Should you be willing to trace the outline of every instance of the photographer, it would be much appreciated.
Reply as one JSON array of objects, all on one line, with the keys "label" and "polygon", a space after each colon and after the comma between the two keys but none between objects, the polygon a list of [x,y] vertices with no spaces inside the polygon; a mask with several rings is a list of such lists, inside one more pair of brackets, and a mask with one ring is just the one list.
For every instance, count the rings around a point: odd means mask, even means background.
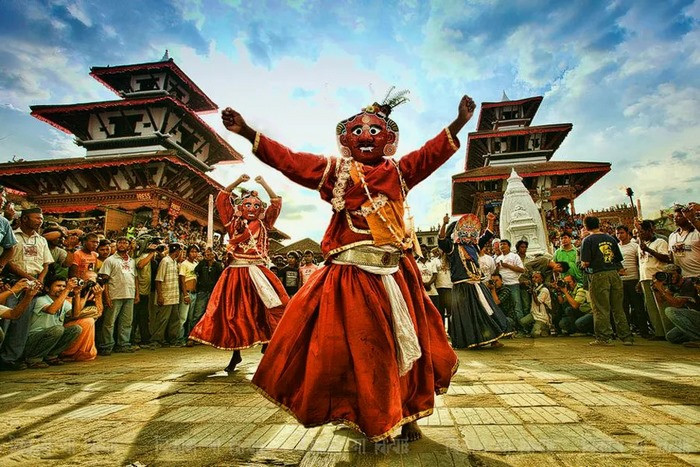
[{"label": "photographer", "polygon": [[545,337],[550,335],[551,319],[550,313],[551,307],[551,298],[549,290],[543,285],[543,277],[541,273],[536,272],[532,274],[532,284],[529,289],[529,294],[531,297],[530,312],[520,320],[520,325],[527,330],[531,328],[530,333],[530,337]]},{"label": "photographer", "polygon": [[[25,348],[24,356],[30,368],[44,368],[50,365],[60,365],[64,362],[59,359],[59,355],[70,346],[82,332],[82,328],[78,325],[64,325],[66,315],[73,311],[77,315],[81,313],[82,302],[79,296],[80,286],[77,278],[73,278],[68,281],[61,277],[51,276],[46,281],[47,294],[37,297],[33,310],[30,328]],[[73,306],[69,300],[69,295],[72,291],[73,295]]]},{"label": "photographer", "polygon": [[[18,243],[15,247],[12,259],[8,266],[11,272],[30,281],[36,280],[43,282],[49,269],[49,265],[54,262],[46,239],[37,232],[43,223],[43,214],[41,208],[23,209],[19,221],[19,228],[14,233]],[[3,323],[5,338],[0,349],[0,365],[3,369],[14,370],[23,369],[27,367],[22,361],[30,325],[30,313],[25,313],[17,319]],[[17,302],[17,298],[11,297],[8,301],[8,306],[12,307]]]},{"label": "photographer", "polygon": [[73,311],[66,316],[66,320],[63,326],[72,326],[76,325],[81,327],[82,331],[76,340],[60,354],[62,360],[81,361],[89,361],[94,359],[97,355],[97,349],[95,343],[95,321],[103,314],[103,288],[97,274],[93,270],[86,274],[86,280],[83,284],[78,295],[79,305],[74,307]]},{"label": "photographer", "polygon": [[502,276],[498,273],[493,273],[490,280],[486,284],[491,294],[494,301],[500,308],[506,316],[509,322],[510,329],[515,329],[517,324],[519,328],[519,319],[516,317],[514,303],[510,290],[504,286]]},{"label": "photographer", "polygon": [[566,276],[561,280],[557,281],[556,287],[559,292],[557,298],[563,309],[562,316],[559,325],[562,331],[563,335],[571,335],[578,333],[593,334],[593,322],[592,307],[587,295],[586,291],[580,284],[576,282],[573,276]]},{"label": "photographer", "polygon": [[[37,281],[30,282],[26,279],[22,279],[11,285],[2,283],[2,292],[0,292],[0,320],[12,320],[20,318],[30,307],[30,305],[35,296],[41,289],[41,284]],[[7,299],[11,296],[15,297],[24,292],[21,300],[12,308],[5,306]],[[4,338],[4,332],[0,326],[0,346]]]},{"label": "photographer", "polygon": [[698,294],[698,282],[696,278],[682,276],[682,271],[680,267],[674,264],[665,266],[663,271],[655,274],[653,282],[653,289],[659,300],[669,304],[664,310],[667,317],[674,325],[666,335],[666,339],[670,342],[679,344],[684,342],[700,340],[700,298]]}]

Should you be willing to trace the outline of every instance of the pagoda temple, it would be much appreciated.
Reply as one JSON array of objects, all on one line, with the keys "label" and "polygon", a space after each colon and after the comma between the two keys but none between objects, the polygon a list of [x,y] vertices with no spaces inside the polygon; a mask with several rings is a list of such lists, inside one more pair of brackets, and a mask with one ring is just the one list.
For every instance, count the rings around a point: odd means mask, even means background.
[{"label": "pagoda temple", "polygon": [[[219,162],[242,162],[242,156],[201,119],[198,114],[217,111],[218,107],[166,54],[162,61],[121,66],[93,67],[89,74],[121,98],[117,100],[61,105],[36,105],[31,107],[31,115],[75,137],[75,143],[87,151],[83,157],[0,163],[0,184],[25,193],[28,200],[40,206],[45,213],[87,215],[115,209],[127,217],[127,223],[135,211],[149,211],[152,226],[165,214],[174,219],[180,217],[203,226],[207,224],[209,195],[216,195],[223,187],[206,174]],[[220,231],[223,226],[215,216],[215,228]]]},{"label": "pagoda temple", "polygon": [[539,96],[518,100],[511,100],[504,94],[501,102],[482,102],[476,131],[469,133],[466,152],[465,171],[452,177],[452,214],[474,213],[482,217],[489,211],[499,212],[511,170],[515,169],[533,198],[544,210],[571,208],[571,213],[575,214],[574,200],[610,170],[610,163],[602,162],[555,161],[550,160],[573,127],[571,123],[530,126],[543,98]]}]

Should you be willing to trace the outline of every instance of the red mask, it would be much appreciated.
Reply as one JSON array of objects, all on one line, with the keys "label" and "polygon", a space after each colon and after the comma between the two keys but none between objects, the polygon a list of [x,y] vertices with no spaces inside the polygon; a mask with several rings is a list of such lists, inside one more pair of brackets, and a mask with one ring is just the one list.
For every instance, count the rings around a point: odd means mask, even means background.
[{"label": "red mask", "polygon": [[380,110],[374,106],[370,106],[361,113],[339,123],[336,130],[338,143],[342,157],[351,157],[356,161],[370,165],[381,161],[384,156],[391,156],[395,154],[398,141],[398,126],[391,120],[375,113]]},{"label": "red mask", "polygon": [[265,210],[265,204],[257,197],[257,192],[253,191],[237,200],[236,205],[237,214],[241,217],[249,221],[262,218]]}]

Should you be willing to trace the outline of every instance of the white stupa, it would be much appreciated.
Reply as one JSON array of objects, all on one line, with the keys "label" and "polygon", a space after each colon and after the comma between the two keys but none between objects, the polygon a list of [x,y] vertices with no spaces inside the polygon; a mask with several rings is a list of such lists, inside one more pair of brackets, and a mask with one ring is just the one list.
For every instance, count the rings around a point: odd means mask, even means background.
[{"label": "white stupa", "polygon": [[514,252],[516,242],[523,239],[529,242],[528,255],[531,256],[548,253],[547,248],[547,233],[539,211],[529,192],[522,182],[522,179],[513,168],[504,195],[500,213],[500,237],[509,240]]}]

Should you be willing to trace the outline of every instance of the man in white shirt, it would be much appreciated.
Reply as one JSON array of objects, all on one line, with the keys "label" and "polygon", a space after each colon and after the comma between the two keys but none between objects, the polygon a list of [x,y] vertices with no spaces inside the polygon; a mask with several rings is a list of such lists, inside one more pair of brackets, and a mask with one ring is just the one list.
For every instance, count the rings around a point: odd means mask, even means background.
[{"label": "man in white shirt", "polygon": [[[116,242],[117,252],[106,259],[98,273],[109,277],[109,281],[106,286],[106,307],[102,324],[98,349],[100,355],[106,356],[111,354],[113,350],[118,353],[132,353],[140,348],[130,345],[134,303],[140,300],[136,285],[136,277],[137,273],[135,261],[128,253],[130,248],[130,240],[126,237],[119,237]],[[115,323],[118,323],[116,347],[114,339],[114,331]]]},{"label": "man in white shirt", "polygon": [[501,276],[503,280],[503,284],[510,292],[513,299],[515,316],[518,321],[524,316],[523,307],[520,291],[519,276],[526,271],[519,255],[511,251],[511,246],[510,241],[503,238],[500,242],[501,255],[496,258],[497,271]]},{"label": "man in white shirt", "polygon": [[[53,260],[47,241],[38,232],[43,222],[43,214],[41,209],[37,207],[23,210],[19,222],[19,229],[15,230],[14,234],[18,243],[15,245],[12,259],[8,266],[13,273],[29,280],[43,282],[49,267]],[[17,319],[4,323],[5,338],[0,349],[0,368],[11,370],[25,369],[26,365],[22,361],[29,330],[31,313],[26,313]],[[14,307],[20,300],[13,297],[8,301],[7,307]],[[28,306],[33,309],[34,301]]]},{"label": "man in white shirt", "polygon": [[676,207],[674,215],[674,221],[679,228],[670,234],[668,244],[670,257],[674,263],[680,267],[682,272],[682,277],[700,277],[700,233],[693,225],[690,219],[694,219],[695,213],[690,209],[685,209],[682,207]]},{"label": "man in white shirt", "polygon": [[639,285],[639,245],[633,240],[628,227],[624,225],[621,225],[616,228],[616,236],[619,241],[618,245],[623,257],[623,268],[625,273],[621,277],[623,284],[623,308],[631,327],[634,326],[634,330],[643,337],[647,338],[651,337],[648,320],[648,316],[645,308],[643,295],[638,291]]},{"label": "man in white shirt", "polygon": [[670,262],[668,255],[668,243],[664,240],[655,236],[653,222],[649,220],[636,223],[639,235],[639,268],[640,282],[649,318],[654,329],[654,339],[664,340],[667,332],[674,326],[663,312],[667,305],[663,303],[657,303],[652,288],[652,282],[655,274],[662,271],[663,267]]},{"label": "man in white shirt", "polygon": [[532,280],[533,286],[531,296],[530,313],[521,319],[520,323],[523,328],[527,329],[532,326],[530,337],[544,337],[549,336],[552,322],[550,313],[552,306],[550,291],[543,285],[543,277],[541,273],[536,271],[532,275]]}]

